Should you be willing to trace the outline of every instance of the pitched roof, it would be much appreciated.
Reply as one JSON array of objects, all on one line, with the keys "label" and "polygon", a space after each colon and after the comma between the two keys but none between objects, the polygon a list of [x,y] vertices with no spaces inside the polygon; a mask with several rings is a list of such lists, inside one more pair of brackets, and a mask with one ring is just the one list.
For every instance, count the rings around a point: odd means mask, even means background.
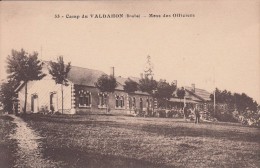
[{"label": "pitched roof", "polygon": [[198,102],[205,101],[203,100],[200,98],[199,98],[193,94],[186,90],[185,94],[185,98],[188,99]]},{"label": "pitched roof", "polygon": [[74,83],[75,84],[80,85],[91,86],[95,87],[95,84],[100,76],[106,73],[103,72],[98,70],[94,70],[86,68],[77,67],[75,66],[71,66],[71,70],[69,72],[68,76],[68,80]]},{"label": "pitched roof", "polygon": [[119,85],[118,84],[118,89],[123,89],[124,84],[125,86],[125,81],[128,81],[126,80],[130,79],[138,83],[139,83],[139,78],[135,77],[131,77],[125,78],[120,76],[115,78],[117,79],[116,80]]},{"label": "pitched roof", "polygon": [[120,77],[116,77],[117,84],[118,84],[116,89],[120,90],[124,90],[123,85],[124,87],[125,82],[127,79],[128,78],[124,78],[119,76]]},{"label": "pitched roof", "polygon": [[195,92],[192,91],[192,87],[185,87],[185,89],[190,93],[195,95],[193,96],[196,96],[204,101],[210,101],[211,100],[210,97],[211,93],[203,89],[195,88]]},{"label": "pitched roof", "polygon": [[[129,79],[127,78],[126,78],[119,76],[120,77],[116,77],[116,82],[117,80],[118,85],[116,89],[120,90],[124,90],[124,87],[123,86],[125,85],[125,81]],[[140,94],[149,95],[148,93],[144,92],[138,90],[138,91],[133,92],[136,94]],[[138,83],[139,83],[139,78],[135,77],[129,77],[130,79]]]},{"label": "pitched roof", "polygon": [[[98,70],[96,70],[85,68],[75,66],[71,66],[71,70],[69,72],[68,76],[68,80],[75,84],[80,85],[90,86],[95,87],[95,84],[100,76],[106,73],[103,72]],[[115,77],[118,84],[116,88],[118,90],[124,90],[125,81],[129,78],[119,77]],[[134,93],[136,94],[140,94],[149,95],[148,93],[139,91],[135,91]],[[128,77],[131,79],[137,82],[139,81],[139,79],[135,77]]]}]

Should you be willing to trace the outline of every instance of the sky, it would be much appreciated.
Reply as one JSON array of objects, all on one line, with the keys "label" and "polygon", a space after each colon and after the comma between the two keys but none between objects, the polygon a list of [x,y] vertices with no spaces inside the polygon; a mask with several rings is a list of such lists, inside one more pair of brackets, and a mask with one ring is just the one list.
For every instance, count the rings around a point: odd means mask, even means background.
[{"label": "sky", "polygon": [[[56,60],[57,56],[62,55],[66,63],[70,61],[72,65],[100,70],[110,74],[110,67],[115,66],[115,75],[124,77],[133,76],[139,77],[144,70],[147,55],[150,55],[154,68],[154,78],[159,79],[165,79],[170,82],[177,80],[179,86],[189,86],[193,83],[199,88],[205,89],[211,92],[217,87],[222,90],[226,89],[238,93],[246,93],[260,104],[260,1],[220,0],[215,1],[201,0],[196,2],[191,0],[181,1],[171,1],[72,1],[54,2],[50,1],[46,2],[27,1],[23,2],[0,2],[0,79],[6,78],[6,57],[11,54],[12,49],[19,50],[23,48],[30,53],[34,51],[38,52],[41,60]],[[124,18],[90,18],[90,14],[123,14]],[[180,13],[196,15],[188,18],[178,17],[163,18],[163,14],[171,15]],[[77,15],[81,16],[85,14],[89,18],[66,18],[67,15],[72,16]],[[140,15],[140,18],[126,18],[127,14],[132,14]],[[159,15],[162,17],[149,17],[149,14]],[[61,18],[54,18],[58,14]]]}]

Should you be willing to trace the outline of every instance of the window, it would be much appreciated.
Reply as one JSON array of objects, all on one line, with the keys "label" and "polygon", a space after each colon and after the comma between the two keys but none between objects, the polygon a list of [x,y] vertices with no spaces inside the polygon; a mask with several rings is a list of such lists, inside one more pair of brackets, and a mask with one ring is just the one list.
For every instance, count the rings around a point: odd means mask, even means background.
[{"label": "window", "polygon": [[144,99],[140,98],[140,109],[143,109],[143,100]]},{"label": "window", "polygon": [[79,90],[79,107],[90,107],[91,105],[91,92],[87,91],[85,91],[81,90],[80,92]]},{"label": "window", "polygon": [[119,105],[120,97],[118,96],[116,96],[116,106],[118,109]]},{"label": "window", "polygon": [[106,108],[107,106],[107,99],[108,95],[104,93],[98,93],[99,99],[98,107],[101,108]]},{"label": "window", "polygon": [[120,103],[121,107],[124,107],[124,98],[125,97],[121,96],[120,102],[122,103]]},{"label": "window", "polygon": [[116,108],[123,108],[124,106],[124,96],[116,96]]},{"label": "window", "polygon": [[150,106],[148,107],[152,108],[152,104],[153,100],[151,98],[150,101],[150,105],[149,103]]},{"label": "window", "polygon": [[136,106],[136,100],[134,96],[133,98],[132,105],[134,109]]},{"label": "window", "polygon": [[129,100],[129,109],[132,109],[133,107],[132,98],[130,96],[128,100]]}]

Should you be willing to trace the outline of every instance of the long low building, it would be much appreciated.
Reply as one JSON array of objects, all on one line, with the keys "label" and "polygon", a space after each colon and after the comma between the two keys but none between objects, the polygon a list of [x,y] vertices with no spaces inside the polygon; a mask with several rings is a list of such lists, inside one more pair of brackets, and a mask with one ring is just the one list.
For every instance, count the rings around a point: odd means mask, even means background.
[{"label": "long low building", "polygon": [[[64,113],[68,114],[83,113],[104,113],[135,114],[139,111],[146,111],[154,106],[152,97],[147,93],[139,91],[132,93],[125,93],[123,86],[127,78],[116,77],[117,82],[117,86],[114,93],[102,93],[94,86],[99,77],[105,73],[101,71],[72,66],[68,76],[69,86],[63,86],[63,103]],[[48,71],[48,62],[44,62],[43,71],[46,75],[43,79],[36,81],[29,81],[27,85],[27,101],[26,112],[30,113],[30,112],[34,113],[46,111],[61,111],[62,107],[61,85],[55,83]],[[18,94],[17,112],[22,112],[24,108],[25,96],[25,91],[24,82],[15,90]],[[112,68],[110,75],[114,75],[114,68]],[[132,78],[132,80],[140,80],[137,78]]]},{"label": "long low building", "polygon": [[[68,114],[106,113],[117,114],[132,114],[134,115],[141,111],[147,113],[157,108],[157,100],[152,98],[152,96],[145,92],[140,91],[136,91],[132,93],[128,93],[124,91],[125,80],[130,79],[139,83],[140,78],[134,77],[125,78],[121,77],[115,77],[117,82],[117,86],[114,93],[102,93],[95,85],[99,77],[105,73],[101,71],[85,68],[75,66],[71,66],[71,70],[69,71],[68,78],[69,83],[68,86],[63,86],[63,113]],[[61,112],[62,106],[61,85],[55,83],[48,71],[49,62],[44,62],[43,67],[43,71],[46,75],[43,79],[36,81],[29,81],[27,84],[27,101],[26,112],[30,113],[47,112],[52,111],[56,112],[57,111]],[[210,101],[210,93],[205,90],[197,88],[196,89],[194,84],[190,87],[185,87],[185,100],[174,97],[169,100],[170,104],[176,105],[180,108],[183,107],[183,103],[192,104],[197,104],[202,105]],[[15,108],[18,112],[22,112],[24,110],[25,94],[25,88],[23,82],[16,90],[18,96],[17,96]],[[112,66],[110,75],[114,75],[114,69]]]}]

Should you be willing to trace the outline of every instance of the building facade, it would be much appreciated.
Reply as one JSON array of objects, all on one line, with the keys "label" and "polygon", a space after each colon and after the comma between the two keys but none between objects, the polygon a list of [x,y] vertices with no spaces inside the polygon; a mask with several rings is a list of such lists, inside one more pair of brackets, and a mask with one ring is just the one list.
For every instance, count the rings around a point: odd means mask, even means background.
[{"label": "building facade", "polygon": [[[114,93],[101,93],[98,88],[96,88],[95,84],[99,77],[105,73],[101,71],[72,66],[68,76],[69,86],[63,86],[63,110],[65,114],[85,114],[92,113],[96,114],[100,113],[123,114],[129,114],[134,115],[141,111],[149,112],[147,110],[154,108],[153,100],[148,93],[137,91],[133,93],[125,93],[123,86],[127,78],[117,77],[117,86]],[[43,79],[36,81],[29,81],[27,84],[27,101],[26,112],[31,113],[57,111],[61,112],[62,106],[61,85],[55,83],[48,71],[48,62],[44,62],[43,71],[46,75]],[[22,84],[15,90],[18,94],[18,111],[22,112],[24,108],[25,96],[25,91],[24,84]],[[114,69],[113,69],[110,75],[114,75]],[[133,78],[133,80],[138,80],[138,78]]]}]

